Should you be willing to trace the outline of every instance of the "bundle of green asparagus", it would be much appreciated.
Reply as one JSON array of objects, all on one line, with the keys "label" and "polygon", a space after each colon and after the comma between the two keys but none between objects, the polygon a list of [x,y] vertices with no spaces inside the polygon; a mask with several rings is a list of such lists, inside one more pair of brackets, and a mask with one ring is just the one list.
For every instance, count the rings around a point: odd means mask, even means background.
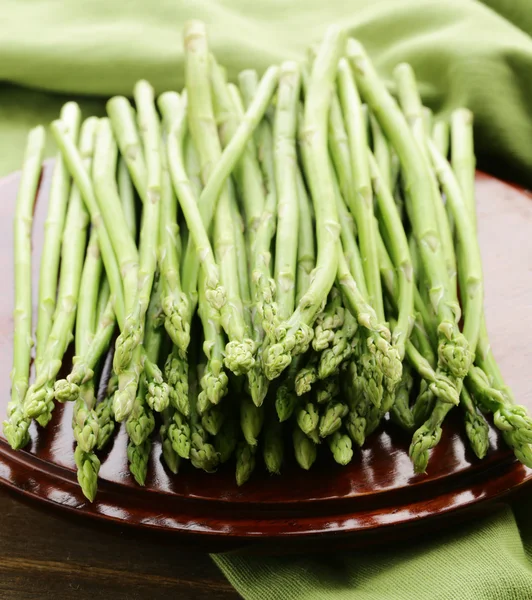
[{"label": "bundle of green asparagus", "polygon": [[[387,91],[361,45],[333,26],[303,63],[288,61],[268,69],[260,79],[254,70],[245,70],[233,84],[209,51],[204,24],[192,21],[185,26],[185,89],[156,96],[150,84],[141,80],[134,88],[135,107],[123,96],[109,99],[106,118],[81,120],[79,107],[70,101],[50,127],[59,149],[53,172],[40,274],[34,382],[28,385],[32,342],[31,303],[31,222],[44,145],[43,127],[30,132],[17,204],[15,224],[15,328],[12,396],[3,430],[13,449],[27,445],[32,418],[44,427],[51,420],[55,402],[73,402],[72,423],[79,483],[87,499],[94,500],[100,463],[98,455],[112,437],[117,423],[125,422],[131,474],[143,486],[155,435],[159,435],[165,464],[175,474],[184,459],[209,473],[233,459],[239,486],[250,477],[261,454],[268,472],[280,473],[287,445],[303,469],[313,466],[320,446],[343,466],[387,416],[413,436],[409,452],[416,472],[425,472],[431,451],[440,441],[445,416],[459,405],[470,445],[480,459],[488,452],[488,414],[520,461],[532,467],[532,422],[507,388],[491,352],[483,311],[483,278],[476,232],[472,114],[457,108],[449,121],[437,120],[421,103],[413,71],[406,63],[396,66],[394,97]],[[75,339],[75,356],[70,374],[62,380],[58,375],[71,340]],[[102,382],[102,364],[112,357],[111,378]]]}]

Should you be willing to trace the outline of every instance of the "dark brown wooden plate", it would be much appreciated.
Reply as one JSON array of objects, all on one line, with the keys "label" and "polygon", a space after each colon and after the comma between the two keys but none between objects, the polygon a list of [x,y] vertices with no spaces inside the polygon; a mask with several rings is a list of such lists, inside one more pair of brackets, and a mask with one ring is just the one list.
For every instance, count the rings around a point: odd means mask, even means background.
[{"label": "dark brown wooden plate", "polygon": [[[211,476],[185,466],[177,477],[170,474],[162,464],[158,442],[154,446],[146,488],[138,487],[128,472],[123,427],[103,457],[97,501],[89,504],[78,489],[73,458],[73,438],[71,428],[71,406],[57,407],[52,421],[46,430],[31,426],[31,444],[23,451],[13,452],[0,433],[0,482],[25,496],[76,514],[135,527],[194,536],[206,549],[230,547],[259,539],[275,546],[298,540],[341,543],[394,536],[404,531],[414,532],[416,524],[440,526],[444,519],[463,516],[467,511],[484,509],[498,499],[514,492],[532,478],[532,471],[518,464],[493,429],[491,433],[491,446],[486,460],[478,461],[466,445],[459,410],[447,422],[442,440],[433,453],[426,476],[415,476],[407,452],[410,437],[389,423],[374,434],[348,467],[340,467],[324,456],[309,473],[288,464],[282,476],[270,477],[259,467],[250,482],[239,489],[234,482],[233,464]],[[532,203],[528,193],[481,173],[477,178],[480,235],[486,281],[486,311],[493,347],[504,374],[520,402],[532,410],[532,388],[529,381],[532,352],[530,348],[532,292]],[[14,174],[0,181],[0,240],[3,292],[0,296],[0,413],[4,416],[9,396],[9,375],[12,353],[12,222],[19,174]],[[49,161],[45,166],[35,214],[33,264],[35,298],[51,168]]]}]

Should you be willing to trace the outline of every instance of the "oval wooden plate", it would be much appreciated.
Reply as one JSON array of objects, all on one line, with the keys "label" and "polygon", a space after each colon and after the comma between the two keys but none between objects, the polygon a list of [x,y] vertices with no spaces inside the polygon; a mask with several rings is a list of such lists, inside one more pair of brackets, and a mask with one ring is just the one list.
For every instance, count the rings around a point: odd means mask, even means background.
[{"label": "oval wooden plate", "polygon": [[[486,460],[478,461],[466,445],[460,411],[454,410],[445,426],[442,441],[432,454],[427,475],[415,477],[407,452],[410,437],[388,422],[371,438],[347,468],[336,465],[325,453],[309,473],[289,463],[280,477],[271,477],[259,466],[250,482],[239,489],[234,482],[234,465],[229,465],[213,476],[185,466],[177,477],[169,473],[162,462],[159,443],[154,444],[146,488],[138,487],[128,472],[125,432],[122,427],[108,451],[103,456],[98,495],[93,505],[87,502],[78,488],[73,459],[72,406],[57,406],[53,420],[45,431],[33,424],[30,445],[23,451],[13,452],[0,433],[0,483],[29,497],[74,513],[106,521],[192,536],[206,549],[222,549],[259,539],[281,549],[302,547],[292,542],[348,543],[374,538],[378,540],[414,530],[416,525],[441,526],[442,518],[461,517],[466,511],[483,509],[493,501],[517,490],[532,477],[532,471],[518,464],[495,431],[491,430],[491,446]],[[528,193],[481,173],[477,178],[480,236],[486,281],[486,312],[493,347],[504,374],[520,402],[532,410],[532,388],[529,384],[532,295],[532,203]],[[0,413],[4,416],[9,398],[9,375],[12,357],[13,305],[12,224],[19,173],[0,180],[0,243],[3,291],[0,297]],[[35,296],[52,163],[46,162],[35,214],[33,263]]]}]

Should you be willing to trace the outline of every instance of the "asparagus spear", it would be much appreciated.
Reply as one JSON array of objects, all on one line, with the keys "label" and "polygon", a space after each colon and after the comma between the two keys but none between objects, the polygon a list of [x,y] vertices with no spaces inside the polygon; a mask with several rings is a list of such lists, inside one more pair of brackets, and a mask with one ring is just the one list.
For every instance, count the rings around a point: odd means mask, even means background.
[{"label": "asparagus spear", "polygon": [[384,185],[386,185],[387,189],[393,191],[395,183],[392,179],[392,155],[391,150],[379,124],[373,113],[369,115],[372,141],[372,151],[382,177]]},{"label": "asparagus spear", "polygon": [[449,151],[449,147],[450,143],[449,138],[449,124],[445,119],[440,119],[435,121],[432,131],[432,139],[439,151],[443,156],[447,158]]},{"label": "asparagus spear", "polygon": [[289,318],[294,310],[295,302],[295,289],[298,241],[298,212],[299,206],[297,182],[296,148],[295,139],[301,76],[297,62],[286,62],[281,65],[281,69],[273,131],[275,179],[278,196],[276,239],[275,244],[275,272],[276,296],[279,319],[284,320]]},{"label": "asparagus spear", "polygon": [[208,404],[217,405],[228,392],[228,378],[224,369],[223,356],[225,343],[219,315],[208,302],[204,294],[203,271],[200,275],[199,315],[202,321],[205,337],[203,348],[204,353],[207,358],[207,365],[200,381],[202,390],[198,398],[198,410],[201,414]]},{"label": "asparagus spear", "polygon": [[[476,237],[475,229],[457,181],[450,166],[438,151],[434,144],[429,140],[428,145],[435,169],[445,191],[447,200],[455,223],[458,240],[461,247],[461,259],[459,265],[463,287],[461,287],[465,305],[467,309],[465,313],[463,334],[468,344],[470,352],[475,353],[480,331],[482,316],[483,292],[483,282],[480,253]],[[433,443],[438,441],[441,434],[441,422],[452,405],[439,399],[436,403],[433,410],[434,417],[430,416],[427,421],[414,435],[411,447],[411,454],[416,472],[424,472],[428,459],[428,450],[433,447]]]},{"label": "asparagus spear", "polygon": [[309,470],[316,459],[317,455],[317,445],[296,425],[293,430],[293,444],[295,456],[298,463],[304,470]]},{"label": "asparagus spear", "polygon": [[[98,231],[98,239],[106,274],[110,287],[113,306],[119,326],[122,327],[124,322],[124,293],[120,271],[109,235],[105,227],[95,194],[93,185],[81,154],[68,136],[65,128],[60,121],[54,121],[51,125],[51,129],[74,181],[76,187],[79,191],[90,215],[91,226]],[[90,121],[95,128],[96,121],[93,117]],[[91,345],[96,344],[96,336]]]},{"label": "asparagus spear", "polygon": [[338,78],[340,99],[345,120],[351,159],[352,175],[353,186],[352,191],[345,199],[356,221],[360,250],[364,258],[363,267],[368,294],[367,299],[374,309],[379,320],[384,321],[384,313],[382,292],[378,261],[376,234],[376,224],[373,208],[373,192],[370,174],[369,160],[365,125],[362,114],[360,98],[347,59],[342,59],[339,64]]},{"label": "asparagus spear", "polygon": [[98,419],[98,427],[97,450],[103,450],[113,435],[115,428],[115,424],[114,415],[112,411],[112,404],[114,394],[118,388],[118,377],[116,374],[112,374],[108,382],[104,398],[97,405],[95,409],[96,415]]},{"label": "asparagus spear", "polygon": [[[102,265],[98,244],[97,233],[93,231],[90,237],[81,278],[81,287],[83,291],[79,299],[76,321],[75,350],[77,356],[87,351],[97,326],[97,311]],[[85,452],[91,452],[97,443],[98,433],[98,419],[93,409],[95,401],[94,381],[90,380],[83,385],[79,397],[74,406],[73,413],[73,429],[75,439]]]},{"label": "asparagus spear", "polygon": [[398,302],[398,317],[396,325],[392,332],[392,343],[397,350],[401,361],[404,356],[406,343],[410,335],[413,323],[414,297],[414,279],[412,263],[407,238],[402,225],[398,211],[390,191],[386,186],[382,178],[376,159],[369,152],[369,164],[373,185],[384,227],[386,230],[399,280],[398,285],[399,289]]},{"label": "asparagus spear", "polygon": [[[310,202],[300,169],[298,169],[297,177],[299,209],[299,221],[300,241],[298,249],[298,258],[296,288],[296,299],[298,303],[310,286],[311,275],[315,265],[315,258],[314,229]],[[295,382],[298,374],[301,373],[300,378],[304,375],[300,369],[304,356],[300,355],[295,357],[290,366],[283,382],[277,389],[275,405],[277,414],[280,422],[288,420],[292,415],[298,403],[297,393],[295,389]],[[310,375],[314,375],[315,368],[312,368]]]},{"label": "asparagus spear", "polygon": [[32,308],[31,303],[31,234],[33,210],[41,172],[41,165],[45,142],[45,134],[43,126],[31,130],[28,136],[15,212],[15,244],[14,248],[15,262],[15,300],[14,323],[14,348],[13,369],[11,375],[11,400],[7,408],[8,418],[3,424],[5,436],[13,449],[23,448],[29,441],[29,419],[24,415],[23,404],[29,384],[30,357],[32,344],[31,331]]},{"label": "asparagus spear", "polygon": [[193,367],[189,371],[189,392],[190,414],[190,459],[193,466],[209,472],[215,471],[220,461],[220,457],[214,446],[210,443],[208,434],[203,427],[197,410],[198,390],[197,379],[198,374]]},{"label": "asparagus spear", "polygon": [[342,419],[348,414],[349,410],[348,405],[338,402],[330,402],[321,416],[319,426],[319,433],[320,437],[325,438],[339,430],[342,424]]},{"label": "asparagus spear", "polygon": [[127,454],[130,470],[136,481],[139,485],[144,486],[148,470],[148,465],[151,452],[151,441],[148,437],[141,445],[135,445],[134,442],[130,440],[127,447]]},{"label": "asparagus spear", "polygon": [[320,404],[325,404],[329,402],[335,398],[339,395],[339,385],[338,376],[334,375],[329,377],[318,382],[318,384],[316,387],[316,401]]},{"label": "asparagus spear", "polygon": [[172,408],[168,407],[162,412],[163,422],[160,428],[160,433],[162,449],[162,453],[165,463],[173,474],[177,474],[179,469],[181,458],[174,448],[169,432],[172,422],[171,413],[172,415]]},{"label": "asparagus spear", "polygon": [[220,430],[213,440],[213,444],[219,456],[220,464],[223,464],[231,458],[234,452],[238,442],[238,424],[236,419],[231,415],[227,415]]},{"label": "asparagus spear", "polygon": [[118,151],[109,119],[105,118],[100,120],[97,127],[94,157],[94,162],[92,170],[93,186],[100,211],[102,215],[105,227],[109,233],[114,252],[119,266],[123,284],[125,303],[125,319],[122,333],[117,341],[113,367],[119,376],[131,360],[132,353],[141,340],[141,332],[136,313],[138,302],[139,254],[133,237],[128,227],[120,199],[116,179],[116,171],[118,155]]},{"label": "asparagus spear", "polygon": [[[218,161],[209,164],[207,171],[202,167],[202,175],[205,187],[198,201],[199,210],[205,227],[209,229],[214,215],[220,193],[227,179],[238,162],[247,144],[268,106],[277,84],[278,76],[278,67],[270,67],[264,75],[240,125]],[[203,122],[205,110],[211,111],[212,106],[210,90],[206,82],[208,66],[208,53],[204,24],[192,20],[185,27],[185,76],[189,98],[195,122]],[[215,137],[216,127],[209,115],[205,132],[208,137]],[[195,252],[193,244],[189,241],[185,255],[184,263],[189,264]],[[191,115],[189,124],[193,138],[204,133],[193,128]],[[203,73],[203,77],[196,77],[196,73]],[[193,103],[192,97],[197,98]]]},{"label": "asparagus spear", "polygon": [[[265,197],[260,170],[254,146],[251,142],[248,142],[240,158],[235,167],[234,176],[245,219],[246,238],[249,250],[251,250],[255,235],[264,207]],[[237,88],[231,84],[227,84],[221,68],[211,54],[210,61],[210,75],[218,129],[221,143],[224,148],[229,145],[244,117],[243,101]]]},{"label": "asparagus spear", "polygon": [[411,202],[411,222],[421,253],[424,271],[429,282],[429,292],[432,305],[438,316],[438,331],[439,345],[438,349],[439,365],[442,370],[448,372],[460,382],[468,372],[472,357],[466,340],[458,328],[459,310],[454,301],[454,290],[449,289],[447,272],[445,262],[442,258],[442,241],[439,234],[438,223],[432,199],[433,191],[430,182],[430,170],[424,157],[413,137],[406,121],[395,102],[379,79],[362,46],[354,40],[350,40],[348,46],[348,56],[358,84],[363,96],[379,121],[384,132],[395,148],[401,161],[406,184]]},{"label": "asparagus spear", "polygon": [[[74,404],[72,422],[74,437],[77,443],[77,456],[76,461],[78,472],[78,480],[85,496],[93,503],[95,497],[100,461],[95,455],[94,450],[97,446],[99,434],[99,420],[94,408],[96,398],[94,381],[92,379],[82,385],[78,398]],[[83,292],[80,296],[76,320],[76,328],[75,347],[76,355],[83,355],[89,347],[97,326],[98,292],[99,294],[102,263],[98,243],[98,233],[93,230],[90,237],[81,279],[81,288]],[[108,295],[105,287],[102,295]]]},{"label": "asparagus spear", "polygon": [[[226,184],[222,189],[219,196],[214,227],[214,242],[215,254],[220,267],[221,278],[227,294],[227,301],[222,308],[222,324],[230,340],[226,348],[225,365],[236,374],[246,373],[254,364],[254,342],[245,336],[246,327],[242,302],[239,289],[237,260],[231,220],[231,198],[229,188]],[[187,24],[185,28],[186,80],[187,92],[189,100],[189,123],[191,135],[198,151],[204,184],[209,180],[215,163],[221,159],[221,146],[216,127],[212,98],[209,83],[209,73],[208,52],[204,24],[194,21]]]},{"label": "asparagus spear", "polygon": [[403,372],[402,379],[395,392],[395,400],[392,408],[390,412],[391,419],[401,427],[407,431],[411,431],[415,426],[414,418],[410,404],[410,396],[414,381],[411,368],[408,364],[403,366]]},{"label": "asparagus spear", "polygon": [[424,133],[426,138],[430,138],[432,135],[434,116],[432,110],[428,107],[422,106],[421,110],[422,124]]},{"label": "asparagus spear", "polygon": [[[178,95],[172,92],[167,92],[159,97],[158,104],[168,127],[167,146],[168,164],[174,188],[194,243],[196,252],[201,258],[201,267],[205,271],[206,299],[212,305],[214,309],[219,310],[225,302],[225,294],[223,289],[220,285],[219,269],[215,261],[214,254],[198,207],[198,203],[192,189],[186,172],[184,154],[184,143],[187,132],[187,100],[186,95],[180,100]],[[196,261],[191,261],[190,265],[184,260],[185,269],[195,269]],[[187,347],[182,344],[183,352]],[[183,275],[185,279],[192,276]]]},{"label": "asparagus spear", "polygon": [[121,156],[118,162],[117,182],[118,186],[119,194],[122,204],[123,211],[126,223],[133,239],[136,241],[137,237],[137,215],[136,200],[133,185],[125,159]]},{"label": "asparagus spear", "polygon": [[[248,330],[252,325],[252,335],[257,351],[264,338],[263,321],[277,314],[277,308],[273,296],[273,286],[269,277],[269,266],[264,264],[265,254],[257,248],[262,244],[268,244],[267,249],[269,260],[269,242],[274,231],[270,223],[274,215],[270,215],[270,206],[266,206],[266,197],[270,205],[276,198],[275,194],[267,196],[253,141],[250,142],[241,162],[241,177],[237,169],[236,174],[246,217],[245,226],[234,202],[235,219],[241,226],[235,228],[236,247],[239,266],[239,279],[242,298],[246,309],[245,316],[248,321]],[[255,406],[261,406],[267,392],[269,383],[262,370],[261,364],[256,360],[254,365],[247,373],[249,391]],[[229,83],[228,89],[233,101],[233,119],[240,120],[244,113],[243,101],[237,88]],[[255,277],[257,273],[266,273],[269,278]],[[244,243],[244,228],[247,243]]]},{"label": "asparagus spear", "polygon": [[[476,402],[494,414],[494,424],[501,431],[506,442],[513,450],[519,461],[528,466],[532,465],[532,451],[530,445],[532,439],[531,430],[532,421],[523,407],[516,404],[512,393],[504,381],[491,349],[484,315],[482,311],[477,356],[477,361],[480,366],[472,369],[468,378],[468,385],[473,393]],[[472,114],[465,110],[459,110],[452,117],[452,145],[453,165],[471,221],[476,228],[476,217],[474,191],[475,161],[473,146]],[[464,295],[463,301],[466,305],[466,311],[469,311],[468,295]],[[464,258],[465,253],[459,253],[461,263]]]},{"label": "asparagus spear", "polygon": [[[251,267],[251,278],[256,308],[256,317],[267,336],[272,336],[274,329],[278,323],[278,312],[275,300],[275,283],[272,277],[270,265],[271,256],[270,251],[271,242],[275,232],[277,205],[277,191],[275,183],[275,175],[273,141],[272,129],[268,120],[265,119],[258,124],[255,135],[257,146],[257,157],[263,176],[266,195],[264,202],[264,210],[256,231],[252,255],[255,264]],[[255,71],[247,71],[240,73],[241,86],[244,97],[248,99],[248,107],[258,92],[258,77]],[[262,340],[262,334],[259,327],[255,326],[256,343]],[[257,365],[250,373],[261,371],[261,367]],[[258,404],[264,399],[254,397],[254,401]]]},{"label": "asparagus spear", "polygon": [[305,167],[315,211],[318,243],[315,276],[290,318],[278,328],[276,341],[266,348],[263,355],[263,363],[266,376],[270,379],[276,379],[290,363],[293,355],[304,353],[310,344],[313,332],[310,327],[333,285],[338,261],[338,244],[340,229],[334,202],[334,190],[328,160],[327,120],[338,60],[344,49],[345,35],[339,28],[331,27],[327,32],[314,62],[305,105],[302,134],[306,153]]},{"label": "asparagus spear", "polygon": [[247,482],[251,476],[256,464],[256,447],[244,442],[240,442],[236,450],[236,481],[238,486],[240,486]]},{"label": "asparagus spear", "polygon": [[[57,153],[50,186],[48,212],[44,227],[45,232],[40,266],[39,291],[36,337],[36,362],[41,363],[46,344],[53,322],[53,316],[55,310],[61,246],[61,241],[64,227],[71,184],[71,178],[61,153]],[[74,102],[68,102],[61,109],[60,118],[66,126],[68,133],[75,143],[77,142],[81,117],[79,106]]]},{"label": "asparagus spear", "polygon": [[256,446],[258,442],[258,439],[264,423],[264,411],[263,407],[257,407],[248,396],[244,395],[241,399],[240,404],[240,421],[242,432],[247,443],[251,446]]},{"label": "asparagus spear", "polygon": [[[118,422],[127,418],[133,406],[142,369],[143,353],[137,342],[143,338],[145,317],[152,289],[157,260],[162,170],[160,155],[160,126],[158,116],[155,108],[153,88],[145,81],[140,81],[135,85],[134,94],[138,111],[138,119],[146,165],[144,185],[137,190],[143,201],[143,215],[140,235],[137,304],[128,322],[132,327],[124,326],[116,344],[114,366],[119,376],[119,389],[114,398],[113,411]],[[156,385],[160,385],[162,377],[154,364],[145,359],[144,368],[149,379]],[[127,138],[117,127],[115,131],[122,154],[127,151]],[[135,169],[131,169],[131,177],[135,182]],[[138,164],[144,164],[138,156]],[[129,118],[133,113],[129,108]]]},{"label": "asparagus spear", "polygon": [[353,456],[352,441],[348,435],[340,431],[335,431],[328,439],[329,447],[333,455],[334,459],[338,464],[347,465],[351,460]]},{"label": "asparagus spear", "polygon": [[263,454],[264,462],[269,473],[274,474],[280,474],[281,467],[283,462],[284,454],[284,447],[282,425],[273,411],[266,420],[264,428],[264,433]]},{"label": "asparagus spear", "polygon": [[[160,244],[159,263],[163,285],[161,304],[165,315],[164,321],[165,329],[176,346],[184,353],[188,346],[190,339],[190,309],[187,295],[183,292],[181,283],[179,258],[180,252],[178,248],[179,230],[177,219],[177,201],[172,185],[169,161],[167,156],[168,146],[166,150],[161,152],[162,166],[162,176],[160,222],[159,240]],[[179,96],[176,94],[169,97],[164,95],[158,98],[158,105],[164,118],[163,108],[167,102],[172,106],[180,102]],[[165,118],[167,144],[171,144],[170,139],[175,140],[173,122]],[[181,161],[180,166],[184,169],[184,165]]]},{"label": "asparagus spear", "polygon": [[296,411],[296,421],[301,431],[316,443],[319,443],[319,421],[320,419],[319,408],[310,398],[309,400]]},{"label": "asparagus spear", "polygon": [[[423,109],[413,70],[409,64],[403,63],[396,67],[394,73],[399,95],[399,101],[412,130],[413,135],[419,147],[423,159],[430,167],[430,154],[428,148],[428,135],[423,122]],[[446,266],[449,280],[448,284],[449,294],[453,293],[456,288],[456,260],[451,227],[441,197],[438,187],[436,177],[429,167],[429,182],[431,187],[435,213],[437,219],[442,253]]]},{"label": "asparagus spear", "polygon": [[342,327],[345,317],[345,312],[342,303],[341,295],[337,288],[333,287],[329,296],[329,299],[323,311],[317,315],[314,330],[314,336],[312,342],[312,346],[315,351],[319,352],[328,348],[334,340],[335,332]]},{"label": "asparagus spear", "polygon": [[[77,190],[73,188],[67,212],[61,251],[61,261],[58,297],[54,321],[47,341],[44,356],[38,370],[36,380],[29,389],[24,400],[24,412],[27,417],[38,419],[43,426],[49,422],[53,408],[53,389],[56,377],[61,367],[63,357],[70,343],[73,332],[86,244],[89,219],[87,211]],[[92,152],[95,120],[89,120],[82,128],[81,142],[82,150],[86,150],[89,157]],[[72,144],[72,139],[68,138]]]}]

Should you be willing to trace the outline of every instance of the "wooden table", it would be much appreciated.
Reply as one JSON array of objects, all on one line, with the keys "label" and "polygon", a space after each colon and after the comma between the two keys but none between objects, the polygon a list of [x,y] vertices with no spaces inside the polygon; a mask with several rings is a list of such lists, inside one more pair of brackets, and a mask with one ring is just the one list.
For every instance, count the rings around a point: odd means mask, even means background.
[{"label": "wooden table", "polygon": [[113,600],[153,600],[173,598],[191,599],[228,600],[239,597],[207,555],[176,547],[170,538],[158,539],[141,537],[117,528],[96,528],[94,523],[68,518],[33,505],[28,505],[0,488],[0,599],[5,600],[45,600],[59,598],[63,600],[93,600],[113,598]]}]

